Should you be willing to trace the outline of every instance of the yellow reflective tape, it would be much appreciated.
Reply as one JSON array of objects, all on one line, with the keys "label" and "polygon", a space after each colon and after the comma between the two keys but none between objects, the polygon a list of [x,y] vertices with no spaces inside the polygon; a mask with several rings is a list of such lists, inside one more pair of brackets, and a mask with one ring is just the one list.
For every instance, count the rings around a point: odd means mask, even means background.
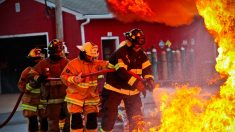
[{"label": "yellow reflective tape", "polygon": [[128,83],[131,87],[132,86],[136,80],[136,78],[132,76],[129,80]]},{"label": "yellow reflective tape", "polygon": [[34,88],[30,86],[28,82],[26,85],[26,89],[29,91],[30,91]]},{"label": "yellow reflective tape", "polygon": [[78,87],[83,88],[89,88],[91,86],[97,86],[98,85],[97,80],[93,80],[95,81],[91,81],[88,83],[81,83],[77,84]]},{"label": "yellow reflective tape", "polygon": [[101,99],[98,99],[94,100],[85,100],[85,104],[83,105],[95,105],[99,104],[100,100]]},{"label": "yellow reflective tape", "polygon": [[65,98],[65,101],[70,103],[75,104],[81,106],[83,106],[84,102],[82,101],[76,100],[72,98],[69,98],[67,95]]},{"label": "yellow reflective tape", "polygon": [[116,64],[115,67],[114,67],[116,71],[120,68],[119,64]]},{"label": "yellow reflective tape", "polygon": [[38,105],[38,109],[45,109],[45,105]]},{"label": "yellow reflective tape", "polygon": [[121,62],[117,64],[119,67],[119,68],[122,67],[126,69],[127,69],[127,65],[124,64],[126,63]]},{"label": "yellow reflective tape", "polygon": [[101,128],[100,131],[101,132],[113,132],[113,130],[109,131],[106,131]]},{"label": "yellow reflective tape", "polygon": [[142,69],[144,69],[151,65],[151,62],[148,60],[142,64]]},{"label": "yellow reflective tape", "polygon": [[99,80],[100,78],[104,78],[104,75],[98,75]]},{"label": "yellow reflective tape", "polygon": [[68,77],[67,81],[71,83],[75,83],[73,78],[75,77],[73,76],[69,76],[71,77]]},{"label": "yellow reflective tape", "polygon": [[152,78],[153,80],[154,76],[149,74],[150,75],[145,75],[144,77],[145,79],[150,78]]},{"label": "yellow reflective tape", "polygon": [[66,103],[67,102],[81,106],[86,105],[98,105],[100,101],[100,99],[92,100],[87,100],[83,101],[71,98],[70,98],[66,96],[65,99]]},{"label": "yellow reflective tape", "polygon": [[31,87],[29,83],[26,84],[26,89],[32,93],[38,94],[39,92],[40,94],[40,88],[35,88]]},{"label": "yellow reflective tape", "polygon": [[142,74],[142,69],[131,69],[130,71],[136,74],[142,75],[140,74]]},{"label": "yellow reflective tape", "polygon": [[105,83],[104,88],[105,88],[112,91],[122,94],[129,95],[135,95],[139,93],[139,92],[136,88],[134,91],[130,90],[122,89],[123,88],[119,89],[114,87],[109,84]]},{"label": "yellow reflective tape", "polygon": [[110,63],[108,64],[108,68],[114,68],[114,65]]},{"label": "yellow reflective tape", "polygon": [[37,107],[35,106],[33,106],[25,104],[21,104],[21,108],[24,110],[30,110],[36,112],[37,111]]},{"label": "yellow reflective tape", "polygon": [[89,83],[81,83],[77,84],[78,87],[83,88],[89,88]]},{"label": "yellow reflective tape", "polygon": [[44,104],[48,103],[47,102],[47,100],[41,100],[40,98],[40,102]]},{"label": "yellow reflective tape", "polygon": [[38,94],[40,93],[40,89],[34,89],[30,91],[31,93]]}]

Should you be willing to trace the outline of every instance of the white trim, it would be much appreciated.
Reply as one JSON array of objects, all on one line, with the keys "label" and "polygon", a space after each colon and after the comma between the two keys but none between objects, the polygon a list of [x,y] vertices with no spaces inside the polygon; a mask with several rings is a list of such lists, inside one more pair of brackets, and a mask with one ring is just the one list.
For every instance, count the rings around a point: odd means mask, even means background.
[{"label": "white trim", "polygon": [[39,33],[31,33],[21,34],[7,35],[0,36],[0,38],[7,38],[20,37],[33,36],[46,35],[48,35],[48,32],[43,32]]},{"label": "white trim", "polygon": [[87,18],[92,19],[111,19],[115,17],[110,13],[110,14],[96,15],[85,15],[81,17],[82,16],[76,16],[76,20],[80,20],[89,19]]},{"label": "white trim", "polygon": [[22,37],[36,36],[39,36],[46,35],[47,47],[49,42],[49,37],[48,32],[41,32],[39,33],[31,33],[21,34],[7,35],[0,36],[0,40],[2,38],[9,38]]},{"label": "white trim", "polygon": [[112,36],[108,37],[110,36],[104,36],[106,37],[101,37],[101,51],[100,52],[102,56],[101,57],[103,60],[103,47],[102,40],[112,40],[110,39],[115,40],[115,50],[117,50],[119,45],[119,37],[117,36]]},{"label": "white trim", "polygon": [[[83,15],[83,14],[76,12],[67,8],[62,7],[62,11],[72,14],[76,16],[76,18],[79,17],[81,17],[82,19]],[[50,7],[54,7],[55,9],[55,4],[51,2],[47,1],[47,5]],[[45,0],[34,0],[36,1],[45,5]]]},{"label": "white trim", "polygon": [[84,22],[80,25],[81,35],[81,39],[83,45],[85,42],[85,31],[84,26],[90,23],[90,19],[88,17],[85,22]]},{"label": "white trim", "polygon": [[115,39],[115,46],[117,47],[115,47],[117,50],[119,43],[119,37],[117,36],[112,36],[108,37],[110,36],[104,36],[106,37],[101,37],[101,40],[106,40]]}]

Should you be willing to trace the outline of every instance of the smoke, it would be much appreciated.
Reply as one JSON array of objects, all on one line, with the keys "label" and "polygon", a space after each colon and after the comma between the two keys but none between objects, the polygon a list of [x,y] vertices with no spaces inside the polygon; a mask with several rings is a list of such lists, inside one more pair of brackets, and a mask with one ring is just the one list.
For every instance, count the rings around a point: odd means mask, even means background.
[{"label": "smoke", "polygon": [[169,1],[165,0],[106,0],[109,9],[117,19],[123,22],[132,22],[139,21],[154,22],[163,23],[169,26],[173,26],[188,25],[193,21],[194,16],[198,14],[196,6],[194,0],[173,0]]}]

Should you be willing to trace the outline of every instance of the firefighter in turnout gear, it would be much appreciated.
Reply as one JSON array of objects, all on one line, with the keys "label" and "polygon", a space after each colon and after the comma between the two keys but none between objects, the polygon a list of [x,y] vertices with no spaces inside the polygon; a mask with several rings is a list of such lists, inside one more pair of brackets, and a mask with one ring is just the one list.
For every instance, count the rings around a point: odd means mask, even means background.
[{"label": "firefighter in turnout gear", "polygon": [[[44,114],[45,117],[47,117],[48,123],[48,131],[51,132],[59,132],[60,130],[59,125],[59,121],[63,119],[61,118],[66,118],[67,109],[66,102],[64,102],[64,98],[66,94],[66,87],[62,82],[60,79],[60,75],[62,71],[67,64],[68,63],[68,59],[66,59],[63,53],[63,42],[57,39],[55,39],[50,42],[48,49],[49,57],[42,60],[36,65],[35,65],[34,69],[30,71],[30,73],[34,80],[42,84],[41,93],[41,101],[44,105],[45,109]],[[67,128],[69,131],[69,128],[65,126],[63,131],[67,131]],[[67,124],[69,123],[69,119],[67,119]]]},{"label": "firefighter in turnout gear", "polygon": [[40,100],[40,89],[41,85],[35,81],[29,78],[29,74],[28,74],[33,67],[42,59],[41,49],[37,48],[35,48],[31,50],[27,57],[27,58],[29,65],[22,73],[20,78],[18,82],[18,86],[20,90],[20,91],[24,92],[24,94],[22,98],[22,102],[21,107],[23,110],[23,115],[28,118],[28,131],[31,132],[35,132],[39,130],[38,122],[41,121],[40,122],[40,129],[42,132],[47,131],[48,126],[47,125],[47,119],[45,118],[40,117],[40,113],[39,115],[41,109]]},{"label": "firefighter in turnout gear", "polygon": [[[68,87],[66,91],[67,92],[66,96],[65,101],[67,101],[67,107],[70,114],[70,125],[71,123],[70,130],[72,132],[81,132],[85,131],[90,132],[96,132],[97,130],[97,123],[98,105],[100,101],[99,95],[99,91],[97,88],[98,81],[97,83],[98,76],[96,75],[83,78],[82,79],[82,74],[86,74],[96,72],[103,66],[107,66],[107,62],[101,60],[97,60],[99,54],[98,51],[98,47],[95,43],[87,42],[82,45],[77,47],[80,49],[80,53],[79,58],[76,58],[70,61],[64,69],[61,75],[62,80]],[[85,122],[83,125],[83,120],[82,116],[85,116]]]},{"label": "firefighter in turnout gear", "polygon": [[[141,47],[145,44],[145,38],[142,30],[138,29],[133,29],[129,32],[124,33],[126,39],[123,45],[118,50],[113,53],[109,60],[108,68],[113,68],[116,70],[115,72],[107,73],[106,80],[102,93],[102,97],[104,101],[104,107],[104,111],[101,124],[101,131],[105,132],[106,131],[112,131],[113,129],[117,114],[119,104],[123,99],[126,111],[129,122],[129,127],[130,131],[136,130],[136,131],[140,130],[144,126],[137,126],[138,122],[143,121],[143,115],[141,109],[142,104],[140,96],[140,92],[144,91],[146,87],[144,82],[142,80],[147,80],[146,82],[151,85],[150,89],[152,89],[154,84],[151,65],[150,61],[144,52]],[[144,79],[141,80],[135,75],[137,74]],[[135,74],[129,74],[133,72]]]}]

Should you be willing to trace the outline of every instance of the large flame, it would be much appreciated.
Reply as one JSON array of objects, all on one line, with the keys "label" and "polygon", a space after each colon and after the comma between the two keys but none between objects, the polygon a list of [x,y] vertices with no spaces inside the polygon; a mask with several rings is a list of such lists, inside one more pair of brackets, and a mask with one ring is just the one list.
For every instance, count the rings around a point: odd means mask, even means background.
[{"label": "large flame", "polygon": [[216,70],[222,75],[226,75],[227,79],[225,83],[220,88],[220,96],[212,99],[210,104],[208,105],[203,118],[203,123],[201,127],[202,131],[208,131],[212,130],[217,131],[235,131],[235,0],[209,0],[205,1],[203,0],[199,0],[196,2],[199,13],[204,19],[206,27],[209,31],[214,36],[215,40],[219,47],[218,51],[219,54],[216,60],[217,62],[216,66]]},{"label": "large flame", "polygon": [[119,20],[126,22],[138,21],[141,20],[149,22],[157,22],[164,23],[171,26],[175,26],[185,24],[189,24],[193,19],[197,12],[204,18],[205,25],[208,30],[213,36],[218,46],[218,51],[219,55],[216,59],[216,69],[226,81],[220,86],[220,90],[218,94],[211,96],[203,96],[200,87],[176,86],[175,92],[170,94],[165,92],[159,91],[159,89],[155,89],[153,93],[154,98],[158,104],[162,104],[159,109],[161,116],[161,124],[148,130],[149,131],[176,132],[174,131],[191,132],[209,132],[213,131],[220,132],[231,132],[235,131],[235,0],[173,0],[169,1],[163,0],[106,0],[109,8]]},{"label": "large flame", "polygon": [[[202,99],[204,98],[199,94],[201,90],[200,88],[196,87],[191,88],[189,89],[186,85],[184,86],[180,86],[176,88],[176,92],[172,94],[169,95],[167,100],[163,99],[162,102],[164,107],[161,107],[160,111],[162,111],[161,125],[160,126],[158,131],[165,132],[186,131],[199,131],[200,129],[198,126],[201,121],[202,123],[202,118],[203,112],[207,103],[206,99]],[[164,95],[164,98],[166,98],[166,95]]]},{"label": "large flame", "polygon": [[[166,94],[163,95],[164,99],[167,98],[167,100],[161,100],[162,106],[164,106],[162,110],[161,124],[157,127],[157,131],[169,132],[173,131],[202,132],[209,132],[213,131],[224,132],[231,132],[235,131],[235,0],[197,0],[196,5],[200,15],[204,18],[205,23],[206,27],[210,33],[214,36],[215,40],[219,47],[218,50],[219,54],[217,58],[216,70],[220,73],[220,75],[227,78],[224,84],[220,88],[219,94],[212,97],[208,99],[202,97],[199,88],[189,88],[184,86],[179,89],[178,87],[175,93],[166,97]],[[157,92],[154,94],[158,94]]]},{"label": "large flame", "polygon": [[110,10],[116,17],[118,19],[124,22],[142,21],[153,22],[165,23],[167,25],[173,26],[177,26],[185,24],[190,24],[193,20],[194,17],[197,13],[197,11],[194,0],[171,0],[170,2],[166,0],[106,0],[108,6]]}]

